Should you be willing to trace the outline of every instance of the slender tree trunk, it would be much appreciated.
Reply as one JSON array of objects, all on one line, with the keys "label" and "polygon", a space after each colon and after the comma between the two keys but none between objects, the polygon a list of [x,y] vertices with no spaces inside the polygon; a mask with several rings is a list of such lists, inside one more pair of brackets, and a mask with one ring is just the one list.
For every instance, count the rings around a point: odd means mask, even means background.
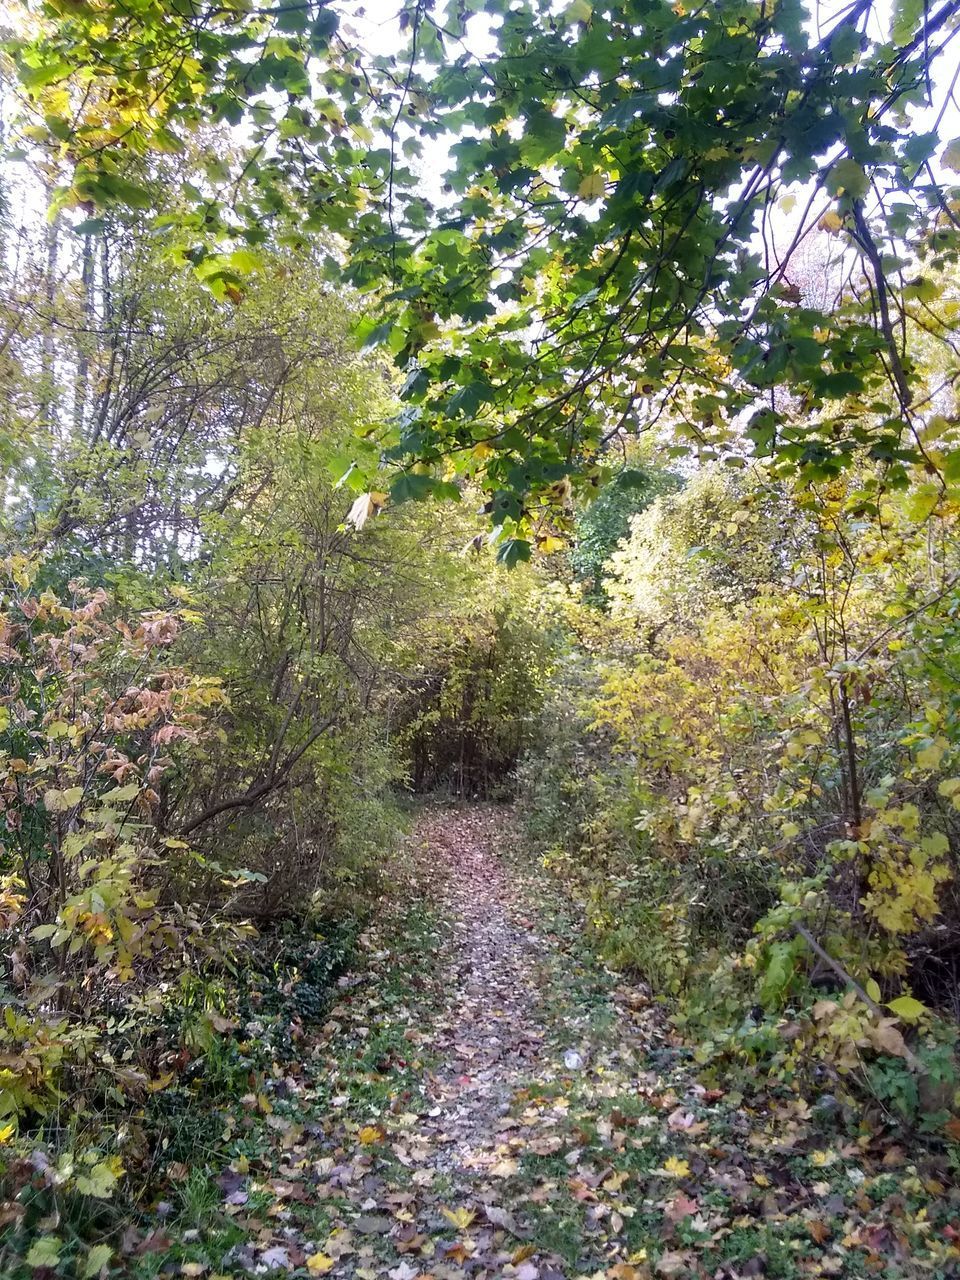
[{"label": "slender tree trunk", "polygon": [[86,235],[83,242],[81,280],[83,325],[78,333],[74,392],[73,423],[74,432],[79,437],[85,425],[88,393],[90,357],[90,344],[93,339],[95,259],[92,236]]},{"label": "slender tree trunk", "polygon": [[[57,293],[57,276],[59,253],[59,217],[46,227],[46,255],[44,285],[45,313],[43,319],[43,330],[41,354],[40,404],[40,420],[43,428],[51,434],[58,434],[58,398],[56,390],[56,348],[54,318]],[[53,192],[52,185],[46,189],[47,201],[51,200]]]}]

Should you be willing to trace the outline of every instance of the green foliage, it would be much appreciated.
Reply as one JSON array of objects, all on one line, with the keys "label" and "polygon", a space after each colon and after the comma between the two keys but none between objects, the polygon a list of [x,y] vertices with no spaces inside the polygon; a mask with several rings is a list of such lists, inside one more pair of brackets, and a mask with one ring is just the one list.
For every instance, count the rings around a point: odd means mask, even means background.
[{"label": "green foliage", "polygon": [[407,782],[415,793],[448,790],[458,795],[485,796],[508,793],[514,768],[533,741],[532,733],[542,706],[542,688],[551,657],[552,639],[530,593],[531,581],[507,580],[498,573],[490,582],[476,582],[474,592],[435,637],[431,653],[421,652],[416,678],[393,712],[407,762]]},{"label": "green foliage", "polygon": [[698,470],[678,494],[665,493],[649,510],[631,522],[629,539],[609,557],[607,588],[615,610],[656,632],[666,627],[688,631],[711,608],[729,608],[752,598],[775,581],[790,556],[799,558],[810,546],[804,515],[797,507],[790,509],[783,496],[759,470],[743,472],[712,466]]},{"label": "green foliage", "polygon": [[[888,1115],[937,1130],[950,1106],[960,927],[960,568],[958,545],[956,141],[914,132],[927,94],[943,93],[937,67],[957,33],[954,5],[895,4],[887,32],[868,3],[809,16],[798,6],[506,3],[401,6],[394,51],[370,57],[328,3],[45,3],[12,14],[10,126],[23,167],[23,210],[0,207],[0,1003],[0,1141],[32,1153],[29,1174],[5,1160],[35,1237],[24,1266],[93,1276],[111,1262],[98,1237],[120,1195],[149,1196],[164,1159],[183,1164],[181,1222],[202,1223],[216,1187],[191,1155],[218,1139],[197,1098],[239,1095],[270,1117],[265,1082],[325,1014],[346,955],[377,902],[384,856],[403,832],[403,791],[520,796],[532,845],[580,899],[586,930],[607,965],[642,974],[709,1071],[734,1065],[796,1087],[821,1074]],[[383,1102],[383,1061],[408,1063],[403,1031],[363,1026],[350,1108]]]},{"label": "green foliage", "polygon": [[[379,898],[383,860],[406,829],[399,799],[409,765],[398,712],[428,672],[451,673],[448,710],[472,678],[462,639],[496,651],[479,680],[475,724],[494,771],[506,770],[528,738],[545,650],[527,608],[504,603],[509,575],[490,554],[458,554],[478,536],[477,522],[453,509],[389,503],[376,447],[357,434],[391,408],[389,384],[375,359],[358,354],[349,336],[353,303],[329,294],[316,261],[290,250],[263,250],[256,278],[231,302],[170,274],[163,252],[112,222],[108,239],[67,262],[65,287],[52,279],[37,322],[8,334],[15,366],[46,365],[39,388],[27,379],[21,405],[3,381],[11,422],[20,408],[33,425],[15,441],[18,464],[0,501],[0,538],[5,548],[0,586],[0,1005],[0,1172],[20,1194],[20,1157],[33,1151],[47,1170],[28,1214],[30,1229],[63,1210],[61,1270],[88,1265],[77,1243],[101,1234],[111,1161],[123,1203],[149,1196],[165,1164],[187,1161],[217,1141],[217,1122],[196,1100],[244,1095],[271,1053],[293,1056],[305,1029],[322,1020],[356,932]],[[261,1023],[257,1044],[240,1040],[240,1028]]]},{"label": "green foliage", "polygon": [[632,518],[645,510],[658,495],[680,484],[680,480],[671,473],[651,468],[630,467],[621,471],[602,489],[594,501],[577,515],[573,545],[570,557],[574,575],[585,584],[585,599],[600,606],[607,604],[607,591],[602,577],[604,565],[620,541],[629,533]]}]

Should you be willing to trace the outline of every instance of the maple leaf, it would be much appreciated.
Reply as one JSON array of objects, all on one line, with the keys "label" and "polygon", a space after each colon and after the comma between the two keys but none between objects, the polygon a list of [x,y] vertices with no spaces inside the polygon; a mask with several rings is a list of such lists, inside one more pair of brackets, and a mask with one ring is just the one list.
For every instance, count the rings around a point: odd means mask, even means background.
[{"label": "maple leaf", "polygon": [[673,1222],[678,1222],[696,1213],[698,1209],[698,1201],[683,1194],[679,1193],[668,1203],[665,1213],[666,1218]]},{"label": "maple leaf", "polygon": [[686,1160],[671,1156],[663,1164],[662,1172],[670,1176],[680,1178],[687,1178],[690,1174],[690,1166]]},{"label": "maple leaf", "polygon": [[578,187],[578,195],[585,200],[595,200],[604,194],[606,187],[606,179],[602,173],[592,173],[583,178]]},{"label": "maple leaf", "polygon": [[472,1223],[476,1216],[474,1211],[462,1207],[455,1209],[450,1209],[445,1207],[441,1207],[440,1213],[456,1228],[461,1231],[465,1231]]},{"label": "maple leaf", "polygon": [[418,1270],[406,1261],[402,1261],[397,1267],[390,1269],[387,1273],[391,1280],[416,1280],[416,1277],[420,1274]]},{"label": "maple leaf", "polygon": [[322,1252],[317,1252],[307,1258],[306,1265],[311,1274],[323,1275],[328,1273],[332,1269],[335,1264],[336,1260],[332,1257]]}]

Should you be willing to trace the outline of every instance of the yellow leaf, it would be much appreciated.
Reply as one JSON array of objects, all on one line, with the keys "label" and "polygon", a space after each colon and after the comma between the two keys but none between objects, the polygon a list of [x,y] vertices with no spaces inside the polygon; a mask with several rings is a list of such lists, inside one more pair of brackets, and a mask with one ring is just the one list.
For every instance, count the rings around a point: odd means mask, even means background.
[{"label": "yellow leaf", "polygon": [[910,996],[902,996],[888,1003],[887,1007],[898,1017],[909,1023],[916,1023],[928,1010],[921,1002]]},{"label": "yellow leaf", "polygon": [[317,1252],[307,1258],[306,1264],[308,1271],[312,1274],[323,1275],[328,1273],[336,1263],[334,1258],[321,1252]]},{"label": "yellow leaf", "polygon": [[606,187],[606,179],[602,173],[596,172],[584,177],[578,188],[578,195],[585,200],[594,200],[599,198],[604,194]]},{"label": "yellow leaf", "polygon": [[816,1167],[825,1167],[835,1163],[838,1158],[836,1152],[825,1150],[816,1150],[811,1152],[809,1158],[811,1163]]},{"label": "yellow leaf", "polygon": [[676,1157],[669,1157],[664,1163],[663,1168],[665,1173],[678,1178],[684,1178],[689,1176],[690,1172],[690,1167],[687,1161]]},{"label": "yellow leaf", "polygon": [[16,1128],[15,1124],[11,1123],[0,1127],[0,1144],[6,1143],[15,1132]]},{"label": "yellow leaf", "polygon": [[466,1230],[474,1220],[475,1216],[475,1212],[463,1207],[453,1210],[443,1207],[440,1211],[446,1219],[455,1227],[459,1230]]},{"label": "yellow leaf", "polygon": [[565,540],[557,536],[549,535],[538,541],[538,549],[545,554],[550,554],[564,549],[566,545]]},{"label": "yellow leaf", "polygon": [[368,1125],[360,1129],[358,1136],[359,1142],[364,1145],[372,1145],[382,1140],[384,1131],[377,1126]]},{"label": "yellow leaf", "polygon": [[818,228],[832,234],[836,234],[841,230],[843,223],[842,217],[834,211],[827,211],[821,218],[818,224]]},{"label": "yellow leaf", "polygon": [[948,739],[939,736],[917,753],[917,763],[921,768],[933,770],[937,768],[950,745]]},{"label": "yellow leaf", "polygon": [[145,1086],[148,1091],[152,1093],[158,1092],[167,1087],[174,1077],[175,1072],[167,1072],[153,1080],[147,1081]]}]

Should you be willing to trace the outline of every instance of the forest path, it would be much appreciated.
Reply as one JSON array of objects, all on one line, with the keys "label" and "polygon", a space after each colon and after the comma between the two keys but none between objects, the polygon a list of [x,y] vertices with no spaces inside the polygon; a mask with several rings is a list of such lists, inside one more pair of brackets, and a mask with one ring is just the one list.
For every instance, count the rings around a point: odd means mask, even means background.
[{"label": "forest path", "polygon": [[399,860],[382,911],[362,939],[356,970],[340,979],[341,997],[323,1027],[304,1038],[302,1061],[264,1081],[237,1127],[232,1159],[217,1178],[228,1225],[195,1233],[181,1271],[188,1275],[326,1275],[363,1280],[641,1280],[654,1275],[736,1280],[754,1276],[953,1275],[955,1208],[940,1186],[881,1135],[854,1140],[818,1129],[817,1110],[788,1088],[765,1093],[705,1088],[640,988],[609,973],[585,951],[580,925],[552,894],[547,873],[511,855],[510,815],[489,806],[425,812]]}]

